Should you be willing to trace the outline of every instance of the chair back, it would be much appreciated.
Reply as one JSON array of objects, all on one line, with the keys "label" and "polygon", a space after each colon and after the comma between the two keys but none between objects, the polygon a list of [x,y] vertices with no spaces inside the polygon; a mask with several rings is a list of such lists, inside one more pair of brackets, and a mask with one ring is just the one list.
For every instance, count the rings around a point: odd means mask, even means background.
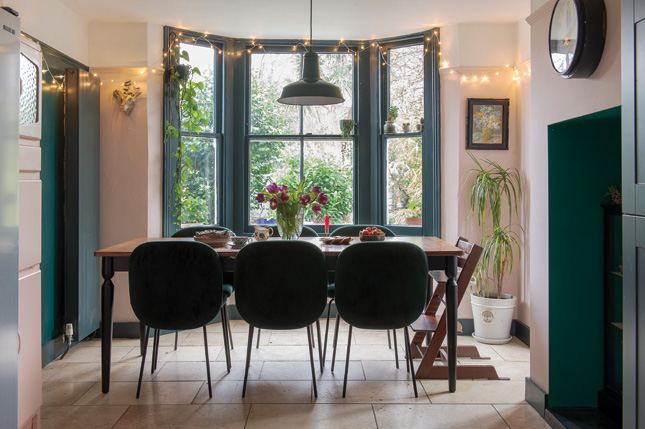
[{"label": "chair back", "polygon": [[194,226],[183,228],[175,232],[171,237],[194,237],[197,232],[208,230],[223,230],[230,231],[232,236],[236,234],[228,228],[222,226],[216,225],[197,225]]},{"label": "chair back", "polygon": [[428,268],[427,257],[421,248],[411,243],[387,242],[364,242],[353,244],[341,252],[336,262],[335,291],[335,298],[337,309],[341,317],[351,325],[362,329],[396,329],[405,327],[415,321],[422,312],[425,306],[427,291]]},{"label": "chair back", "polygon": [[383,231],[384,235],[391,237],[395,236],[395,234],[392,230],[387,227],[378,225],[345,225],[337,228],[330,234],[333,236],[346,236],[357,237],[359,236],[359,232],[366,228],[375,226]]},{"label": "chair back", "polygon": [[316,321],[324,310],[327,299],[327,265],[325,256],[317,246],[305,241],[268,240],[249,244],[239,251],[235,263],[236,307],[242,318],[255,328],[283,330],[306,327]]},{"label": "chair back", "polygon": [[222,269],[219,256],[211,247],[201,242],[183,241],[162,241],[144,243],[135,248],[129,259],[129,282],[130,300],[135,314],[143,324],[151,328],[175,330],[192,329],[204,326],[216,316],[222,304]]}]

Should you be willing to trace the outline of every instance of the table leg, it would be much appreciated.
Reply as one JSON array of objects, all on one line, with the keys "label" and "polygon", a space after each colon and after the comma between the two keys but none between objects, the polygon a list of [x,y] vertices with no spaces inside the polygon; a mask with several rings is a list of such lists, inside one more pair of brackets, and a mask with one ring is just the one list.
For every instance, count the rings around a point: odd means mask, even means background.
[{"label": "table leg", "polygon": [[104,281],[101,288],[102,296],[101,318],[102,324],[101,359],[102,377],[102,393],[109,393],[111,358],[113,311],[114,289],[114,285],[111,279],[114,274],[114,262],[113,257],[102,257],[102,274]]},{"label": "table leg", "polygon": [[456,378],[457,356],[457,321],[458,299],[458,288],[455,279],[457,272],[457,256],[450,256],[446,258],[446,268],[445,273],[448,278],[446,286],[446,300],[447,322],[448,367],[449,383],[449,392],[456,392]]}]

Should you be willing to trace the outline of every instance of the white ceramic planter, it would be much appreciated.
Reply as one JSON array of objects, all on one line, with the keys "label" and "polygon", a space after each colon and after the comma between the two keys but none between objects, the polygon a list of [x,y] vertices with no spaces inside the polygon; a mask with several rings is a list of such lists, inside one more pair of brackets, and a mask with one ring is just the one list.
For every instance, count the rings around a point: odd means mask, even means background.
[{"label": "white ceramic planter", "polygon": [[505,344],[511,340],[510,331],[513,318],[513,314],[516,303],[516,298],[509,294],[502,294],[502,299],[492,298],[483,298],[471,293],[471,303],[473,315],[474,327],[474,331],[473,336],[477,341],[488,344]]}]

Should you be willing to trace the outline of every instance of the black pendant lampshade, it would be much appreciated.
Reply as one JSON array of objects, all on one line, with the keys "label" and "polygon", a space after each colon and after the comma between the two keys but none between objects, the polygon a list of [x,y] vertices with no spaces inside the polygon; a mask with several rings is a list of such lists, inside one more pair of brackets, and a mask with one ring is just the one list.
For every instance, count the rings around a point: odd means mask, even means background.
[{"label": "black pendant lampshade", "polygon": [[318,55],[313,51],[312,38],[312,0],[310,0],[310,47],[309,52],[305,53],[302,71],[302,79],[289,84],[284,87],[278,102],[291,105],[326,105],[342,103],[344,99],[339,88],[331,83],[326,82],[320,78],[319,62]]}]

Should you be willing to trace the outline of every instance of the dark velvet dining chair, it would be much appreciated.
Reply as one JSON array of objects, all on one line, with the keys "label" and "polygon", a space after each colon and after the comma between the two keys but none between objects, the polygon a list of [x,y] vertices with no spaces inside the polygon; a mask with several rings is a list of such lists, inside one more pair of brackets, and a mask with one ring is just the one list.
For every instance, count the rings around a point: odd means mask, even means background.
[{"label": "dark velvet dining chair", "polygon": [[[146,357],[148,339],[151,328],[156,330],[156,338],[160,330],[182,330],[203,328],[205,354],[209,396],[212,397],[212,392],[206,326],[219,312],[223,304],[222,281],[222,270],[220,258],[213,248],[201,242],[180,242],[159,241],[144,243],[135,248],[129,259],[129,288],[131,305],[137,318],[146,326],[143,342],[142,358],[136,397],[139,398]],[[226,347],[227,361],[230,370],[230,351]]]},{"label": "dark velvet dining chair", "polygon": [[340,253],[336,265],[336,282],[335,299],[338,313],[349,325],[349,332],[343,389],[343,398],[346,393],[348,371],[350,355],[352,330],[356,328],[375,330],[404,329],[407,371],[411,372],[415,398],[418,396],[408,330],[408,325],[415,321],[424,310],[427,292],[428,270],[427,258],[423,250],[414,244],[401,242],[364,242],[353,244]]},{"label": "dark velvet dining chair", "polygon": [[[330,234],[333,236],[341,236],[358,237],[360,232],[366,228],[375,226],[383,231],[384,235],[388,237],[392,237],[395,236],[394,232],[390,229],[384,226],[378,225],[345,225],[337,228]],[[323,356],[323,360],[326,359],[326,355],[328,339],[329,325],[331,306],[334,301],[335,286],[331,278],[334,273],[330,273],[330,284],[328,288],[328,297],[329,299],[327,311],[327,317],[325,330]],[[396,332],[394,330],[393,335],[396,367],[399,368]],[[336,342],[333,343],[334,354],[332,360],[332,373],[333,371],[335,362]],[[388,347],[392,349],[392,343],[389,330],[387,330]],[[336,331],[338,330],[338,319],[337,317]],[[337,338],[337,332],[336,332],[334,338]]]},{"label": "dark velvet dining chair", "polygon": [[242,397],[245,397],[253,340],[254,329],[288,330],[306,328],[308,341],[314,394],[317,398],[317,392],[312,345],[313,333],[312,324],[318,320],[326,305],[327,285],[327,265],[325,256],[319,247],[304,241],[280,241],[255,242],[243,247],[237,255],[235,265],[236,303],[237,309],[242,318],[249,324],[248,344]]},{"label": "dark velvet dining chair", "polygon": [[[228,333],[230,349],[234,349],[232,333],[230,326],[230,321],[228,309],[226,302],[231,296],[234,290],[234,287],[230,273],[224,273],[223,293],[225,297],[222,314],[222,324],[223,330]],[[234,232],[228,228],[218,225],[210,224],[212,225],[199,225],[183,228],[175,232],[171,237],[193,237],[199,232],[207,230],[222,230],[229,231],[232,236],[236,236]],[[176,331],[175,336],[174,349],[177,350],[178,342],[178,331]],[[155,337],[155,346],[158,347],[158,342]]]}]

